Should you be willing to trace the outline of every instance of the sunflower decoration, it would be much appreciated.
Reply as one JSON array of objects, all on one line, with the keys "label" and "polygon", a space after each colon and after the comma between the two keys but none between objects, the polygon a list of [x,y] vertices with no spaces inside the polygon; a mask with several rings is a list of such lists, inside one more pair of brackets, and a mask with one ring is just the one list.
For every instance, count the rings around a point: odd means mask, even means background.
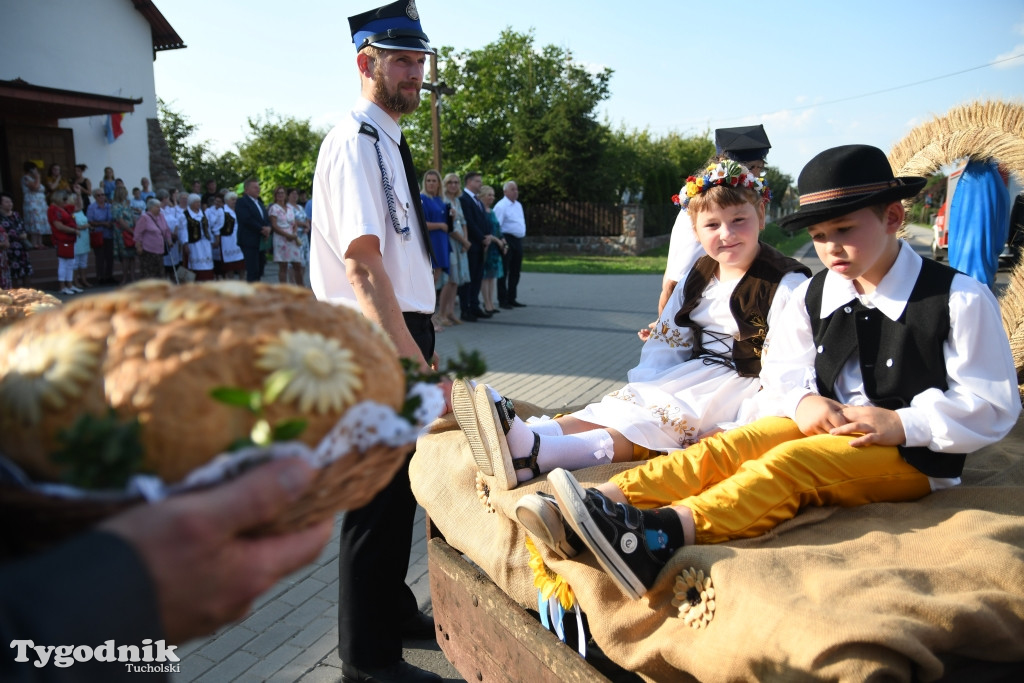
[{"label": "sunflower decoration", "polygon": [[676,578],[674,587],[675,595],[671,604],[679,609],[679,616],[686,624],[695,629],[705,628],[713,619],[716,607],[715,592],[710,574],[705,576],[703,570],[696,570],[692,567],[683,571]]},{"label": "sunflower decoration", "polygon": [[477,493],[477,495],[482,505],[486,508],[488,513],[493,513],[495,510],[490,501],[490,488],[487,483],[482,472],[477,471],[475,481],[475,486]]},{"label": "sunflower decoration", "polygon": [[16,347],[8,362],[8,369],[0,384],[0,403],[24,424],[35,425],[41,420],[44,409],[61,410],[71,401],[81,395],[83,386],[93,379],[99,364],[100,348],[98,343],[73,332],[40,335],[29,344],[23,344]]},{"label": "sunflower decoration", "polygon": [[570,610],[575,604],[575,597],[571,588],[564,578],[550,570],[545,564],[531,538],[527,536],[525,542],[530,557],[529,565],[534,575],[534,586],[538,589],[541,599],[545,601],[556,598],[564,610]]},{"label": "sunflower decoration", "polygon": [[330,411],[339,412],[354,402],[356,394],[363,386],[359,366],[354,360],[352,351],[341,346],[339,342],[314,332],[296,331],[282,331],[279,336],[262,347],[257,367],[272,372],[266,381],[270,384],[276,384],[275,377],[286,378],[280,398],[284,403],[297,402],[301,412],[308,412],[314,409],[322,415]]}]

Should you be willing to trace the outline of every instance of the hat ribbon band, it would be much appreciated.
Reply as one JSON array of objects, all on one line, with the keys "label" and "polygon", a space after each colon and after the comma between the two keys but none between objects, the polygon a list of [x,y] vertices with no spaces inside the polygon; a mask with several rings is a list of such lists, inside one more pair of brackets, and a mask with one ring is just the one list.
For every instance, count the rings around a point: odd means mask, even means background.
[{"label": "hat ribbon band", "polygon": [[832,200],[870,194],[902,185],[897,178],[889,181],[832,189],[801,195],[799,202],[800,206],[814,204]]},{"label": "hat ribbon band", "polygon": [[362,41],[360,48],[367,46],[385,39],[406,38],[408,37],[420,39],[426,43],[430,40],[424,32],[410,29],[389,29],[386,31],[374,34],[369,36]]}]

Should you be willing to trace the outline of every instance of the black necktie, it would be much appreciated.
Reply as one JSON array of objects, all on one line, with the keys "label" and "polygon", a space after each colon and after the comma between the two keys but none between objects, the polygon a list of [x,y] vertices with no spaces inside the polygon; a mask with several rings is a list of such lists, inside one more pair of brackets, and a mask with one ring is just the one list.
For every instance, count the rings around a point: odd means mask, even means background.
[{"label": "black necktie", "polygon": [[403,163],[410,192],[419,222],[421,233],[425,247],[429,256],[434,256],[425,219],[410,149],[403,133],[400,139],[399,148]]}]

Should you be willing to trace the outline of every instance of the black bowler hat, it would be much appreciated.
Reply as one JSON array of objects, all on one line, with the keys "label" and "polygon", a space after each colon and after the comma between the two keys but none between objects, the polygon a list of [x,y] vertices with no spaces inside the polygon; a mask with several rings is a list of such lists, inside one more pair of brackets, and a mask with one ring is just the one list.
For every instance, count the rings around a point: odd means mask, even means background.
[{"label": "black bowler hat", "polygon": [[926,185],[926,177],[894,177],[890,163],[882,150],[868,145],[847,145],[824,150],[805,165],[798,178],[798,189],[800,196],[800,207],[797,212],[779,220],[779,225],[793,229],[803,228],[839,217],[869,206],[888,203],[915,196]]},{"label": "black bowler hat", "polygon": [[720,128],[715,130],[715,136],[716,154],[720,156],[724,155],[733,160],[741,163],[765,159],[771,147],[769,140],[762,125],[729,128]]},{"label": "black bowler hat", "polygon": [[357,51],[371,45],[382,49],[405,50],[433,53],[428,37],[422,30],[417,9],[414,0],[400,0],[348,18],[350,29]]}]

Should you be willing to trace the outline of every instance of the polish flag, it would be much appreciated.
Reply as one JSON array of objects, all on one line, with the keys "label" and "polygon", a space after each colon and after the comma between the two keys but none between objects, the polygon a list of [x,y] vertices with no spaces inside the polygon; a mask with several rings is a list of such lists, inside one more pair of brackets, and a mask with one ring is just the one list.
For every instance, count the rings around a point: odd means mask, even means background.
[{"label": "polish flag", "polygon": [[117,113],[108,115],[108,120],[106,128],[106,136],[108,143],[112,143],[123,134],[122,122],[123,118],[123,113]]}]

